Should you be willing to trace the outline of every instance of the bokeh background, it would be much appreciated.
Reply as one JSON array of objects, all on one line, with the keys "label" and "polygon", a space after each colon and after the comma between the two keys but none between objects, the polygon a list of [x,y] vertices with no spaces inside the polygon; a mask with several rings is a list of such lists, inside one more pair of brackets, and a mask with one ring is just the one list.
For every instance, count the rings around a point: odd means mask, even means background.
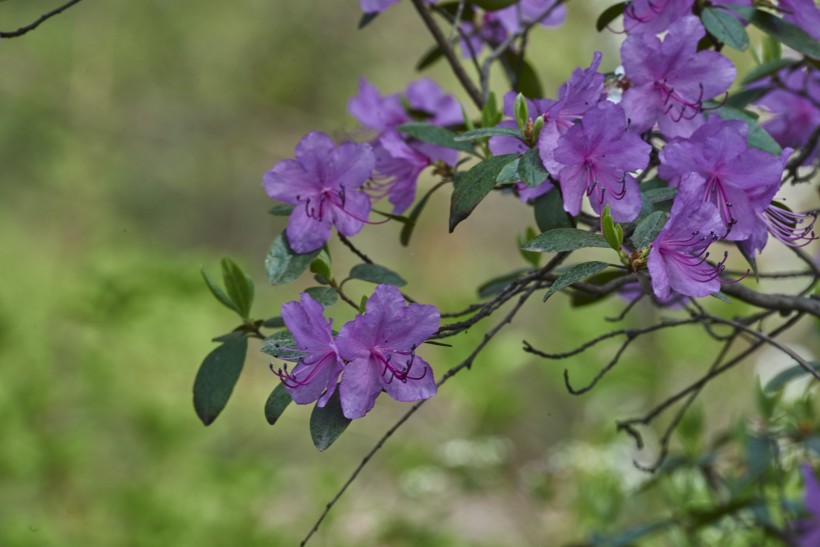
[{"label": "bokeh background", "polygon": [[[201,264],[216,271],[222,255],[235,258],[257,281],[256,317],[271,317],[310,280],[275,288],[266,286],[262,259],[272,239],[284,226],[282,218],[265,214],[270,204],[261,187],[261,173],[291,153],[303,133],[321,129],[341,138],[358,132],[345,107],[364,75],[386,92],[400,91],[413,76],[412,66],[431,43],[407,1],[383,15],[363,31],[355,29],[360,15],[356,0],[141,2],[83,2],[24,37],[0,43],[0,464],[0,546],[149,546],[294,545],[310,528],[323,507],[363,455],[406,407],[385,398],[324,454],[313,449],[307,426],[310,409],[292,406],[272,429],[263,418],[263,405],[276,380],[254,342],[231,402],[213,426],[203,427],[192,410],[191,387],[200,361],[214,347],[210,339],[235,327],[233,318],[207,291],[198,272]],[[387,444],[331,514],[313,541],[314,545],[556,545],[637,522],[681,500],[627,494],[647,478],[630,466],[633,458],[651,458],[654,447],[636,455],[628,439],[615,433],[614,419],[632,417],[706,369],[711,346],[698,331],[679,331],[634,346],[618,369],[592,393],[579,399],[565,393],[561,374],[565,365],[579,381],[589,378],[614,350],[609,344],[562,363],[537,362],[520,351],[522,339],[559,352],[601,331],[624,304],[612,302],[571,311],[564,295],[543,304],[536,298],[469,370],[453,380]],[[515,236],[533,223],[528,209],[510,196],[493,196],[451,236],[446,233],[447,195],[437,193],[408,249],[398,246],[399,225],[368,226],[356,243],[379,262],[403,273],[415,298],[453,311],[472,301],[477,286],[490,278],[525,265],[514,248]],[[534,32],[530,56],[550,96],[575,66],[587,66],[595,49],[603,50],[605,71],[617,66],[620,35],[594,33],[593,19],[606,3],[574,3],[564,28]],[[752,414],[757,369],[775,366],[778,356],[765,353],[707,389],[701,409],[709,432]],[[4,31],[27,23],[60,2],[10,0],[0,4]],[[468,353],[487,327],[479,327],[455,340],[455,348],[424,348],[439,375]],[[807,356],[818,352],[816,332],[805,324],[788,338]],[[464,98],[443,63],[428,70],[446,89]],[[342,246],[333,248],[336,271],[342,273],[355,262]],[[626,323],[640,322],[657,312],[641,307]],[[771,250],[776,263],[788,269],[789,254]],[[337,326],[350,315],[339,308]],[[348,285],[363,294],[372,287]]]}]

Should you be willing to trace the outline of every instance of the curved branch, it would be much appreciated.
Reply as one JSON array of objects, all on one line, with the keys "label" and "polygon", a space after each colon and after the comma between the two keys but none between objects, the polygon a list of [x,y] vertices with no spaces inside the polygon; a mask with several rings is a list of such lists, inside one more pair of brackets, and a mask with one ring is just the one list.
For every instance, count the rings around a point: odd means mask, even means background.
[{"label": "curved branch", "polygon": [[725,294],[752,305],[763,308],[785,312],[792,312],[796,311],[809,314],[820,318],[820,300],[812,297],[805,297],[781,294],[770,294],[760,293],[740,284],[723,284],[720,289]]},{"label": "curved branch", "polygon": [[50,18],[59,14],[80,2],[82,0],[70,0],[69,2],[41,16],[33,22],[28,25],[19,28],[13,31],[0,31],[0,38],[13,38],[22,36],[35,29],[41,24]]}]

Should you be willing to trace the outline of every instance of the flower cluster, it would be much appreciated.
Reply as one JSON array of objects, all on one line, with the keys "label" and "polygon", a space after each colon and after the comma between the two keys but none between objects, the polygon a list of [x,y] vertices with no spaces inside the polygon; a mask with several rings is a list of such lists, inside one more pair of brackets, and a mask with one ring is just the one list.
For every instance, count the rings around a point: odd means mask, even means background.
[{"label": "flower cluster", "polygon": [[331,320],[325,319],[323,306],[306,293],[301,294],[301,301],[283,304],[282,317],[295,342],[296,348],[280,348],[295,356],[290,359],[296,363],[289,372],[287,364],[276,372],[294,401],[299,404],[308,404],[316,401],[318,406],[324,407],[338,386],[343,414],[349,419],[361,418],[372,409],[379,394],[383,391],[395,400],[409,402],[426,399],[436,394],[437,388],[433,372],[429,364],[416,354],[417,347],[437,331],[440,317],[438,310],[433,305],[407,304],[401,292],[394,286],[378,285],[366,304],[366,311],[343,326],[334,338]]}]

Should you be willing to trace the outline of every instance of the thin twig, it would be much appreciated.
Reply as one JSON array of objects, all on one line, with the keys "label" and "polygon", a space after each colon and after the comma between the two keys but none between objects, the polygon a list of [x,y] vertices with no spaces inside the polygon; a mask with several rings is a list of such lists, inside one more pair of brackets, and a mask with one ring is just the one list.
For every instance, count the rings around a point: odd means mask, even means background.
[{"label": "thin twig", "polygon": [[28,25],[18,28],[17,30],[4,32],[0,30],[0,38],[13,38],[22,36],[35,29],[41,24],[50,18],[59,14],[81,1],[82,0],[70,0],[69,2],[41,16],[33,22]]}]

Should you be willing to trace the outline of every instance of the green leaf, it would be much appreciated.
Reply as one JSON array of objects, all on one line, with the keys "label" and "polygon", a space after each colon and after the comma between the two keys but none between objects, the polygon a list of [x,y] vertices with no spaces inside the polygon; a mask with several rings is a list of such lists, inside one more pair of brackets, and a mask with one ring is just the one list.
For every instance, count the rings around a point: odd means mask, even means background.
[{"label": "green leaf", "polygon": [[498,176],[504,166],[517,158],[517,154],[510,154],[492,157],[477,164],[459,177],[455,183],[451,199],[449,226],[449,231],[452,232],[458,224],[469,216],[475,208],[490,192],[495,185]]},{"label": "green leaf", "polygon": [[470,0],[471,3],[487,11],[495,11],[500,10],[515,4],[518,0]]},{"label": "green leaf", "polygon": [[519,92],[515,97],[513,109],[514,111],[514,116],[519,130],[523,135],[529,120],[529,114],[525,96]]},{"label": "green leaf", "polygon": [[815,59],[820,58],[820,43],[796,26],[770,13],[743,6],[733,6],[729,8],[738,13],[753,25],[795,50]]},{"label": "green leaf", "polygon": [[328,287],[313,287],[305,290],[304,292],[311,296],[315,300],[321,304],[326,308],[331,306],[336,303],[338,299],[338,295],[335,289]]},{"label": "green leaf", "polygon": [[537,148],[530,148],[521,158],[518,164],[518,170],[520,179],[530,187],[536,187],[543,183],[549,175],[544,167]]},{"label": "green leaf", "polygon": [[277,316],[277,317],[270,318],[263,321],[262,325],[267,328],[281,328],[285,327],[284,321],[281,317]]},{"label": "green leaf", "polygon": [[734,108],[743,109],[752,103],[758,100],[771,91],[771,89],[764,87],[757,87],[730,94],[724,104]]},{"label": "green leaf", "polygon": [[743,79],[741,83],[745,86],[751,83],[772,75],[781,70],[797,63],[794,59],[779,59],[778,59],[761,64],[752,69]]},{"label": "green leaf", "polygon": [[318,256],[310,263],[310,272],[316,274],[322,275],[326,279],[332,279],[332,266],[331,268],[332,261],[326,245],[319,251]]},{"label": "green leaf", "polygon": [[627,3],[628,2],[620,2],[610,6],[603,11],[596,20],[596,29],[600,32],[604,30],[607,26],[624,13]]},{"label": "green leaf", "polygon": [[631,238],[633,245],[635,249],[647,248],[656,238],[663,228],[667,220],[666,214],[662,211],[655,211],[638,224]]},{"label": "green leaf", "polygon": [[446,184],[442,182],[431,188],[413,208],[408,218],[412,222],[405,223],[400,234],[400,243],[404,246],[408,245],[416,224],[420,215],[433,193]]},{"label": "green leaf", "polygon": [[284,232],[275,238],[265,260],[265,268],[269,282],[273,285],[286,284],[291,282],[298,278],[309,266],[314,259],[318,256],[320,249],[306,254],[297,254],[291,250]]},{"label": "green leaf", "polygon": [[[808,375],[809,374],[801,365],[794,365],[793,367],[783,370],[771,379],[766,385],[764,389],[765,391],[770,393],[781,389],[787,384],[792,381]],[[820,361],[813,361],[808,363],[814,370],[820,372]]]},{"label": "green leaf", "polygon": [[720,41],[736,50],[743,51],[747,49],[749,44],[749,38],[744,27],[735,16],[724,10],[710,7],[707,7],[702,10],[701,17],[702,23],[709,32],[711,34]]},{"label": "green leaf", "polygon": [[556,292],[576,282],[591,276],[606,269],[609,265],[605,263],[597,261],[591,261],[575,265],[566,270],[559,275],[550,287],[544,297],[544,302]]},{"label": "green leaf", "polygon": [[783,151],[778,144],[757,122],[755,116],[744,110],[734,108],[728,105],[725,105],[709,113],[718,116],[725,120],[737,120],[744,121],[749,127],[749,132],[747,138],[747,144],[751,147],[762,150],[774,155],[778,155]]},{"label": "green leaf", "polygon": [[439,46],[432,46],[419,60],[415,66],[415,70],[419,72],[431,66],[441,59],[443,58],[443,52]]},{"label": "green leaf", "polygon": [[516,279],[521,276],[521,274],[532,270],[523,269],[519,269],[501,276],[493,278],[479,286],[477,291],[480,298],[487,298],[498,293]]},{"label": "green leaf", "polygon": [[532,227],[528,227],[523,237],[521,235],[517,236],[517,242],[520,253],[524,260],[530,264],[535,268],[539,267],[541,258],[541,254],[536,252],[528,251],[521,249],[521,245],[537,236],[537,232]]},{"label": "green leaf", "polygon": [[609,246],[605,238],[601,235],[574,228],[557,228],[543,233],[526,243],[522,248],[526,250],[541,252],[566,252],[591,247],[608,248]]},{"label": "green leaf", "polygon": [[269,209],[268,213],[275,216],[289,216],[292,212],[295,206],[289,204],[281,203],[273,206]]},{"label": "green leaf", "polygon": [[378,284],[384,284],[393,285],[399,287],[406,285],[406,281],[399,275],[388,268],[375,264],[362,263],[355,266],[351,269],[349,277]]},{"label": "green leaf", "polygon": [[223,282],[226,288],[227,293],[231,300],[236,304],[237,310],[243,319],[248,319],[249,317],[254,295],[254,285],[252,279],[243,272],[235,262],[228,258],[223,258],[221,263],[223,276]]},{"label": "green leaf", "polygon": [[460,142],[478,140],[489,137],[496,136],[500,136],[515,137],[519,139],[523,139],[522,135],[518,129],[509,127],[486,127],[464,132],[455,137],[455,140]]},{"label": "green leaf", "polygon": [[298,346],[291,332],[287,330],[283,330],[275,333],[265,339],[262,343],[261,351],[278,359],[287,360],[296,360],[307,354],[305,352],[298,350]]},{"label": "green leaf", "polygon": [[319,451],[323,451],[332,445],[345,430],[351,421],[343,415],[340,399],[339,390],[337,389],[330,398],[325,407],[315,406],[310,418],[310,429],[311,437],[315,446]]},{"label": "green leaf", "polygon": [[762,44],[763,62],[767,63],[781,59],[782,55],[782,50],[781,43],[776,39],[769,35],[763,36]]},{"label": "green leaf", "polygon": [[[537,73],[530,63],[525,60],[519,61],[516,56],[516,63],[521,62],[521,67],[518,75],[517,90],[525,96],[533,99],[543,97],[544,95],[541,83]],[[518,64],[511,65],[517,70]]]},{"label": "green leaf", "polygon": [[481,125],[485,128],[490,128],[497,125],[503,119],[503,113],[498,110],[496,96],[494,92],[490,92],[488,99],[482,109],[481,116]]},{"label": "green leaf", "polygon": [[717,291],[717,292],[710,294],[710,296],[727,304],[731,304],[731,299],[723,293],[721,291]]},{"label": "green leaf", "polygon": [[500,184],[514,184],[521,180],[519,173],[519,169],[520,159],[517,159],[505,165],[497,177],[496,182]]},{"label": "green leaf", "polygon": [[459,142],[456,138],[456,134],[446,128],[419,122],[398,125],[397,130],[419,140],[436,145],[459,150],[470,153],[474,153],[473,147],[469,143]]},{"label": "green leaf", "polygon": [[558,228],[571,228],[572,226],[569,216],[563,209],[563,203],[560,192],[552,190],[537,198],[533,203],[535,220],[538,229],[544,232]]},{"label": "green leaf", "polygon": [[677,189],[664,187],[665,188],[654,188],[642,193],[650,203],[654,204],[672,200],[677,195]]},{"label": "green leaf", "polygon": [[224,305],[235,312],[239,313],[239,309],[237,307],[225,293],[222,289],[210,276],[204,266],[201,266],[201,273],[211,293]]},{"label": "green leaf", "polygon": [[372,12],[368,13],[363,13],[358,24],[358,29],[363,29],[368,25],[378,16],[380,12]]},{"label": "green leaf", "polygon": [[740,242],[736,242],[736,246],[749,265],[755,277],[755,278],[759,280],[759,273],[755,258],[753,253],[749,253],[744,245],[741,245]]},{"label": "green leaf", "polygon": [[197,373],[194,384],[193,393],[195,411],[205,426],[211,424],[225,407],[243,367],[247,349],[247,338],[243,336],[232,338],[212,351],[204,360]]},{"label": "green leaf", "polygon": [[274,425],[287,407],[291,403],[292,399],[285,387],[284,383],[279,383],[273,390],[267,400],[264,411],[266,419],[270,425]]}]

